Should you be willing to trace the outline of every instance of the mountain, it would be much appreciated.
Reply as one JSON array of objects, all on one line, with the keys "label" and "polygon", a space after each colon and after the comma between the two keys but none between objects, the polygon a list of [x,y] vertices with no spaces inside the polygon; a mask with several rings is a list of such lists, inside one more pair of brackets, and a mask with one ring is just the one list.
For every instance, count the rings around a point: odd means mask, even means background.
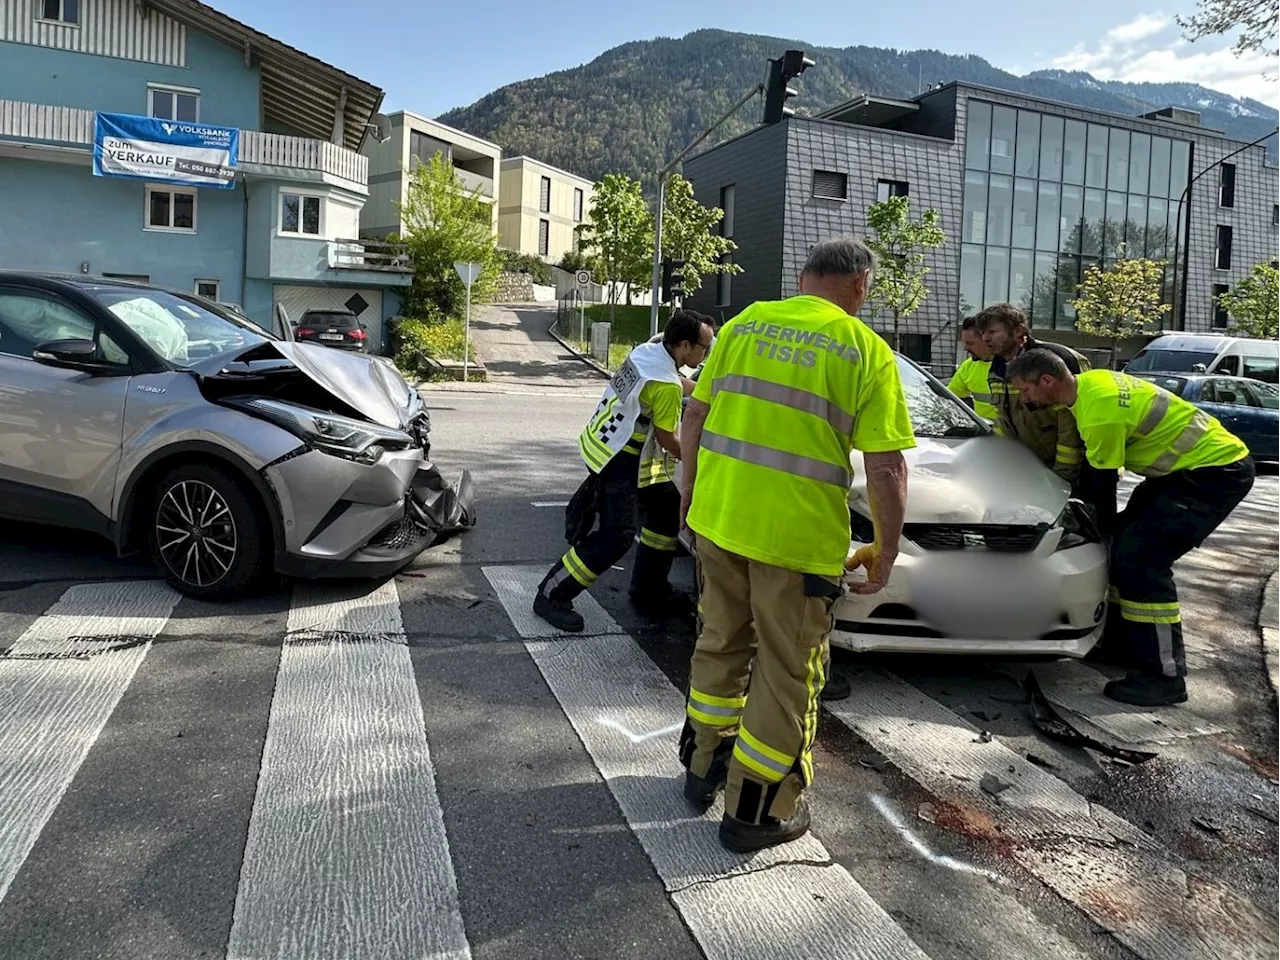
[{"label": "mountain", "polygon": [[[802,41],[703,29],[677,39],[664,37],[617,46],[585,65],[502,87],[471,105],[440,115],[439,121],[504,145],[507,155],[528,155],[595,180],[610,172],[623,172],[651,184],[657,170],[732,106],[741,94],[765,77],[766,60],[790,48],[805,49],[817,63],[792,84],[799,94],[792,102],[799,113],[815,113],[863,93],[889,97],[911,97],[931,83],[966,81],[1126,115],[1136,115],[1169,105],[1200,111],[1205,127],[1225,130],[1231,137],[1249,142],[1277,126],[1277,111],[1251,99],[1240,99],[1190,83],[1132,84],[1102,81],[1080,72],[1038,71],[1021,77],[999,69],[977,56],[859,46],[843,48],[817,47]],[[750,130],[759,120],[759,106],[750,105],[727,123],[705,147]]]}]

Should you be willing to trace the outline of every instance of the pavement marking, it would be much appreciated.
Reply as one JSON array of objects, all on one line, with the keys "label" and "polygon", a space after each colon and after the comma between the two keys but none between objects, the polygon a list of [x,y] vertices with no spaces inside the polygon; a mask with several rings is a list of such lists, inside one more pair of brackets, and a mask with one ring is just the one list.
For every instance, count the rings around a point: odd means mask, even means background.
[{"label": "pavement marking", "polygon": [[563,508],[569,506],[569,501],[532,501],[531,505],[536,508]]},{"label": "pavement marking", "polygon": [[1076,794],[1068,785],[997,741],[982,742],[974,725],[904,681],[886,672],[864,668],[853,671],[853,693],[848,699],[824,703],[827,710],[938,799],[938,824],[966,835],[999,843],[1015,860],[1145,960],[1242,960],[1275,956],[1279,942],[1275,923],[1253,904],[1216,881],[1187,876],[1175,854],[1120,817]]},{"label": "pavement marking", "polygon": [[1036,665],[1032,668],[1047,699],[1054,705],[1065,709],[1075,716],[1108,735],[1102,739],[1114,739],[1123,744],[1146,744],[1207,735],[1222,732],[1225,728],[1209,721],[1185,707],[1149,709],[1123,704],[1103,696],[1102,690],[1108,678],[1082,662],[1065,660]]},{"label": "pavement marking", "polygon": [[[21,867],[147,655],[153,638],[161,632],[181,597],[158,580],[73,585],[8,648],[7,657],[55,654],[83,654],[87,659],[0,659],[0,820],[0,901],[4,898]],[[111,650],[113,643],[146,638],[145,644]]]},{"label": "pavement marking", "polygon": [[575,601],[594,636],[569,638],[532,615],[530,605],[545,568],[508,566],[483,568],[530,654],[594,762],[684,920],[709,960],[781,960],[811,957],[926,960],[925,955],[812,834],[790,844],[747,857],[732,854],[719,845],[716,833],[723,808],[720,802],[703,816],[694,815],[680,792],[684,772],[677,758],[678,727],[685,706],[681,695],[641,649],[587,593]]},{"label": "pavement marking", "polygon": [[470,951],[459,906],[458,890],[426,738],[422,707],[405,638],[395,580],[390,580],[366,593],[302,583],[295,588],[276,683],[227,952],[228,960],[340,958],[349,960],[396,957],[468,960]]}]

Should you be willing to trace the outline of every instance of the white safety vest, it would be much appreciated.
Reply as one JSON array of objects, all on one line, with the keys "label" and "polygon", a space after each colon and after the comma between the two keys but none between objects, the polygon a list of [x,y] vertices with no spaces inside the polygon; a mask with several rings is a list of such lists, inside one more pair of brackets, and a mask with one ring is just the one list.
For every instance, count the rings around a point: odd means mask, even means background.
[{"label": "white safety vest", "polygon": [[594,414],[579,438],[579,450],[584,462],[591,471],[598,473],[618,453],[631,442],[632,436],[644,429],[647,442],[652,439],[652,426],[647,420],[641,424],[640,394],[647,382],[658,381],[681,385],[681,379],[674,361],[661,343],[648,342],[635,347],[607,385]]}]

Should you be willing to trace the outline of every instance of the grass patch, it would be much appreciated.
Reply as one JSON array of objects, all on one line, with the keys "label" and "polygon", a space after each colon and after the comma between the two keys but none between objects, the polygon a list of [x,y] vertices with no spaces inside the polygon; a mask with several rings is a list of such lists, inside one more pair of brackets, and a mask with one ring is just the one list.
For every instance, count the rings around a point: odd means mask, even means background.
[{"label": "grass patch", "polygon": [[[637,306],[616,305],[613,309],[615,314],[611,331],[611,344],[626,345],[630,347],[647,341],[650,335],[650,306]],[[588,325],[594,322],[610,322],[610,304],[605,304],[593,304],[586,307],[586,321]],[[659,332],[665,325],[669,311],[669,307],[663,306],[659,308]]]},{"label": "grass patch", "polygon": [[465,352],[469,352],[469,362],[477,362],[474,341],[470,345],[469,351],[464,350],[465,338],[463,320],[454,318],[446,319],[435,317],[429,319],[406,318],[395,329],[395,341],[398,345],[395,356],[396,365],[402,370],[409,370],[423,376],[428,376],[433,372],[427,358],[462,362]]},{"label": "grass patch", "polygon": [[[618,369],[627,358],[633,348],[633,344],[610,342],[609,360],[606,366],[610,371]],[[565,339],[572,347],[585,356],[591,356],[590,344],[570,338]]]}]

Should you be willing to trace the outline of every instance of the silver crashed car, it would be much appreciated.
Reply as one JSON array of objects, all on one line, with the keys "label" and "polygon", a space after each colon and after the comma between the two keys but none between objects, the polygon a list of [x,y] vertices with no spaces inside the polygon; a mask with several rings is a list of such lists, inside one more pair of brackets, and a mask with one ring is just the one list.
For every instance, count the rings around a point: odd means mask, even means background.
[{"label": "silver crashed car", "polygon": [[245,318],[193,296],[116,280],[0,272],[0,517],[90,531],[110,538],[121,553],[146,551],[171,585],[191,597],[233,597],[276,574],[309,577],[381,576],[396,571],[438,538],[471,525],[469,475],[448,488],[428,459],[430,420],[418,394],[387,361],[277,339]]}]

